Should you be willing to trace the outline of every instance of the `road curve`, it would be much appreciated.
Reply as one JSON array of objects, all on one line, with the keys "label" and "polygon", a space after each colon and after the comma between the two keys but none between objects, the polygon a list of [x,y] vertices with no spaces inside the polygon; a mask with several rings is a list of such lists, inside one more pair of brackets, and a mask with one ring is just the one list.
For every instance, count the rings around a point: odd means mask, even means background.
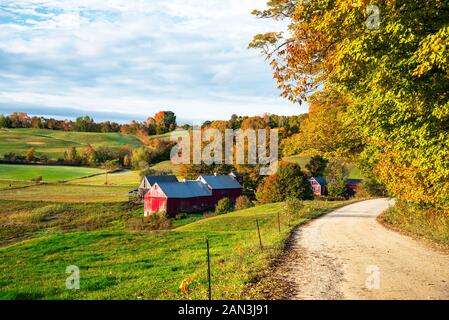
[{"label": "road curve", "polygon": [[300,228],[293,234],[292,249],[298,252],[296,261],[289,261],[287,280],[293,282],[296,289],[292,299],[449,299],[449,256],[434,250],[411,238],[387,229],[376,221],[376,217],[393,204],[391,199],[375,199],[352,204],[334,211]]}]

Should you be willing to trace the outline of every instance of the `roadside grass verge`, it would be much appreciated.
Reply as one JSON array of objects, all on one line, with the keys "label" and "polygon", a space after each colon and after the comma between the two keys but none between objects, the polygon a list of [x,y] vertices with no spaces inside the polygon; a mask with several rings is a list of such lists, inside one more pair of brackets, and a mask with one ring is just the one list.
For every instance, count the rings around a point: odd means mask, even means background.
[{"label": "roadside grass verge", "polygon": [[[284,203],[269,204],[197,221],[173,230],[163,231],[127,231],[123,226],[123,217],[117,217],[115,221],[122,228],[97,231],[45,234],[38,238],[0,248],[0,298],[5,299],[187,299],[186,295],[180,291],[179,286],[183,278],[188,280],[189,299],[205,299],[207,294],[205,237],[209,238],[211,247],[212,289],[212,299],[245,299],[244,287],[269,266],[272,260],[282,251],[284,243],[293,227],[349,202],[307,201],[301,210],[290,216],[282,214]],[[65,271],[68,265],[77,265],[80,269],[80,290],[72,291],[65,288],[67,275]],[[256,218],[259,222],[264,250],[260,249],[256,226]],[[281,232],[278,231],[278,213],[280,213]]]},{"label": "roadside grass verge", "polygon": [[397,201],[395,205],[385,212],[378,218],[381,223],[398,231],[401,231],[407,233],[412,236],[429,240],[437,244],[439,244],[449,248],[449,211],[437,210],[433,208],[424,208],[411,204],[405,202]]}]

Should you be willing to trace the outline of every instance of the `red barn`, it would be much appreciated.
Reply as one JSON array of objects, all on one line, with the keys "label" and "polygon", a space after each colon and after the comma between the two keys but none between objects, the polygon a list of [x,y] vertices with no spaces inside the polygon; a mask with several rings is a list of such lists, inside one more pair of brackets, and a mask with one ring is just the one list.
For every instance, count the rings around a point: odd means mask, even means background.
[{"label": "red barn", "polygon": [[242,193],[242,186],[234,177],[227,175],[223,176],[215,175],[212,176],[201,176],[195,181],[173,182],[156,182],[148,192],[144,195],[144,215],[147,216],[157,212],[166,212],[169,216],[173,216],[181,212],[196,212],[208,209],[213,209],[221,198],[228,198],[234,202]]},{"label": "red barn", "polygon": [[242,195],[243,188],[236,178],[229,175],[215,175],[209,176],[201,175],[197,180],[207,185],[207,186],[212,192],[212,197],[215,204],[222,198],[228,198],[232,201],[235,201],[238,197]]},{"label": "red barn", "polygon": [[[327,195],[328,193],[327,186],[327,182],[325,178],[323,177],[313,177],[309,179],[314,195],[321,196]],[[362,180],[360,179],[346,179],[345,183],[346,185],[346,192],[347,196],[351,197],[356,195],[356,194],[359,190]]]},{"label": "red barn", "polygon": [[362,179],[348,179],[346,180],[346,184],[347,194],[350,196],[355,196],[360,189],[362,181]]},{"label": "red barn", "polygon": [[169,216],[173,216],[180,212],[192,212],[199,211],[213,207],[214,203],[212,201],[212,192],[202,183],[198,181],[185,181],[187,182],[164,183],[166,182],[157,183],[145,194],[144,201],[144,215],[148,216],[154,213],[165,211]]},{"label": "red barn", "polygon": [[138,189],[138,191],[141,197],[142,197],[146,194],[145,193],[149,191],[155,183],[160,183],[165,182],[163,183],[172,182],[178,182],[178,179],[173,175],[157,175],[159,176],[153,175],[149,175],[144,177],[143,177],[142,181]]}]

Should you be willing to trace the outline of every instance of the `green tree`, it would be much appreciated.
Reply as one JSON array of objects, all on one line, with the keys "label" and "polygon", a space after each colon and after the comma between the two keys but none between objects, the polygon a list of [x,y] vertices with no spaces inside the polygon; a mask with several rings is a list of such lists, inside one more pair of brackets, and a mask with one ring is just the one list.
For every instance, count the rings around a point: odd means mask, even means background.
[{"label": "green tree", "polygon": [[84,132],[86,132],[93,131],[93,127],[94,123],[93,119],[86,115],[87,116],[83,116],[76,118],[74,126],[75,131]]},{"label": "green tree", "polygon": [[69,147],[64,153],[64,160],[70,162],[76,162],[79,160],[78,153],[76,147]]},{"label": "green tree", "polygon": [[308,164],[306,164],[306,168],[310,173],[313,176],[323,176],[328,163],[328,160],[327,160],[322,157],[318,155],[312,157],[311,158]]},{"label": "green tree", "polygon": [[215,213],[218,215],[225,214],[233,211],[233,204],[230,200],[229,198],[223,198],[218,201],[218,202],[215,209]]},{"label": "green tree", "polygon": [[148,166],[150,163],[150,154],[147,148],[148,147],[141,147],[133,150],[132,155],[131,163],[132,163],[133,168],[138,169],[144,168]]},{"label": "green tree", "polygon": [[4,114],[0,114],[0,128],[11,128],[12,123],[11,122],[10,118],[7,116],[2,115]]},{"label": "green tree", "polygon": [[175,114],[171,111],[161,111],[156,114],[154,118],[155,123],[156,127],[156,133],[158,134],[162,134],[167,132],[172,131],[176,128],[176,118]]},{"label": "green tree", "polygon": [[[446,153],[449,148],[449,132],[447,124],[449,117],[449,46],[449,1],[395,0],[380,0],[375,3],[379,9],[380,16],[367,15],[367,7],[372,1],[273,0],[269,1],[267,10],[253,12],[260,18],[287,18],[290,24],[288,36],[274,32],[256,36],[250,46],[261,49],[267,56],[274,72],[283,96],[293,101],[305,101],[309,93],[320,88],[335,89],[349,99],[350,103],[345,111],[361,134],[364,145],[377,149],[372,153],[374,165],[373,172],[397,198],[409,201],[428,204],[443,208],[449,208],[449,158]],[[373,23],[378,17],[379,24]]]},{"label": "green tree", "polygon": [[348,170],[345,164],[342,160],[331,160],[328,165],[325,171],[325,175],[327,182],[328,192],[330,196],[335,197],[343,197],[347,195],[346,185],[346,181],[348,176]]},{"label": "green tree", "polygon": [[282,195],[283,200],[290,198],[304,199],[308,199],[312,198],[312,192],[310,184],[306,175],[302,172],[301,168],[298,164],[286,162],[280,162],[277,174],[279,176],[280,184],[280,191]]},{"label": "green tree", "polygon": [[108,161],[115,160],[117,157],[113,150],[111,149],[107,146],[103,145],[98,148],[97,149],[95,153],[96,157],[96,161],[99,163],[105,163]]}]

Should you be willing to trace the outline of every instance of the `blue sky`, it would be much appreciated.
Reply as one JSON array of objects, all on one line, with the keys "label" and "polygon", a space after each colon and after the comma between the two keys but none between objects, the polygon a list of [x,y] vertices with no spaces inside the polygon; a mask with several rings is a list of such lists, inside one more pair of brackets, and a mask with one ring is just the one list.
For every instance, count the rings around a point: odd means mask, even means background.
[{"label": "blue sky", "polygon": [[252,9],[265,7],[265,0],[32,0],[0,0],[0,113],[19,111],[60,117],[71,117],[82,114],[89,114],[97,120],[109,119],[119,121],[142,120],[160,110],[173,110],[183,122],[194,122],[209,119],[227,119],[234,113],[242,115],[257,115],[266,112],[289,115],[305,112],[305,106],[294,105],[280,98],[270,68],[257,51],[247,49],[248,44],[254,34],[281,29],[282,23],[255,19],[250,13]]}]

